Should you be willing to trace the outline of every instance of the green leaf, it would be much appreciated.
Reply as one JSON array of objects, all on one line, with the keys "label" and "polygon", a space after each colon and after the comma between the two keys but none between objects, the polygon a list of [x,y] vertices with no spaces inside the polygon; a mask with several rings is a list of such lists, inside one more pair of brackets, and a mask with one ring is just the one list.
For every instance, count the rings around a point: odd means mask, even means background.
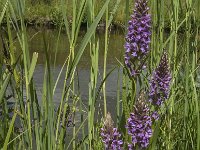
[{"label": "green leaf", "polygon": [[11,73],[9,73],[4,81],[4,82],[0,90],[0,103],[1,105],[2,101],[3,98],[8,84],[11,76]]},{"label": "green leaf", "polygon": [[6,138],[4,143],[3,150],[7,150],[8,143],[12,132],[12,130],[14,126],[15,121],[17,114],[16,112],[15,112],[12,118],[9,128]]},{"label": "green leaf", "polygon": [[80,45],[79,51],[77,53],[73,61],[67,77],[69,77],[77,65],[83,53],[85,48],[90,40],[91,36],[95,33],[96,29],[96,28],[104,13],[106,9],[107,8],[110,1],[111,0],[107,0],[101,10],[97,16],[94,21],[89,28]]},{"label": "green leaf", "polygon": [[0,24],[1,24],[5,13],[8,5],[8,0],[7,0],[0,15]]},{"label": "green leaf", "polygon": [[29,84],[31,80],[34,72],[37,61],[38,57],[38,53],[34,52],[33,55],[31,65],[29,71],[29,75],[28,80],[29,78]]}]

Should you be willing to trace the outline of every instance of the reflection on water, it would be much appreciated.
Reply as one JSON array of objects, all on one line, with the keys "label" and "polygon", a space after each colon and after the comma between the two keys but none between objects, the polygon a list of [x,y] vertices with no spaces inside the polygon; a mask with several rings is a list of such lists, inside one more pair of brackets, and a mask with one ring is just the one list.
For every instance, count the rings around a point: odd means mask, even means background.
[{"label": "reflection on water", "polygon": [[[69,53],[69,44],[66,33],[61,32],[58,38],[59,31],[57,30],[37,28],[27,28],[28,39],[28,43],[31,54],[34,52],[39,52],[38,59],[36,69],[34,73],[34,80],[36,84],[38,90],[38,94],[41,94],[43,81],[44,71],[45,55],[44,48],[45,50],[44,38],[48,46],[49,51],[48,52],[50,57],[54,75],[55,80],[59,73],[61,68],[65,61]],[[111,33],[109,36],[109,43],[107,57],[107,72],[113,68],[118,65],[117,59],[120,60],[123,58],[124,49],[123,44],[124,46],[124,35],[117,33]],[[79,76],[78,78],[80,83],[80,93],[83,99],[87,99],[88,95],[88,84],[89,84],[91,60],[90,55],[89,46],[87,46],[81,58],[77,68]],[[117,81],[118,72],[117,69],[108,77],[106,85],[106,89],[108,100],[108,104],[114,102],[116,97]],[[99,80],[98,86],[102,79],[104,55],[104,36],[106,36],[102,33],[100,34],[96,34],[96,38],[99,42]],[[63,86],[63,82],[65,77],[64,70],[57,87],[55,97],[55,102],[58,103],[61,98],[61,94]],[[86,31],[83,30],[79,35],[77,43],[75,50],[75,54],[78,50],[79,44],[84,36]],[[19,48],[19,43],[15,41],[16,54],[20,54]],[[53,67],[55,55],[56,55],[56,64],[55,68]],[[0,46],[2,49],[2,42],[0,39]]]},{"label": "reflection on water", "polygon": [[[41,30],[37,30],[29,27],[28,32],[29,38],[30,40],[29,47],[32,53],[33,52],[35,51],[39,53],[39,57],[38,61],[39,65],[44,63],[44,56],[45,58],[44,49],[45,47],[43,37],[45,35],[46,40],[49,47],[49,52],[51,57],[55,58],[56,49],[58,50],[56,64],[58,65],[62,65],[68,55],[69,51],[69,43],[67,37],[67,35],[63,33],[60,34],[59,40],[57,40],[58,38],[58,30],[50,30],[46,29],[45,31]],[[116,58],[120,59],[123,55],[124,47],[123,48],[124,42],[124,36],[121,34],[113,34],[113,33],[109,36],[108,59],[108,67],[117,63]],[[101,68],[103,66],[104,50],[104,34],[97,34],[95,39],[99,40],[99,64]],[[84,52],[79,64],[79,67],[84,68],[89,68],[90,66],[90,56],[89,47],[86,47],[86,48],[85,52]],[[78,38],[76,47],[75,51],[79,50],[78,49],[79,44],[85,33],[86,32],[82,31]]]},{"label": "reflection on water", "polygon": [[[59,30],[38,29],[28,28],[27,32],[28,34],[29,49],[32,55],[33,52],[39,52],[37,65],[34,74],[34,80],[36,84],[36,88],[39,100],[41,103],[44,72],[45,55],[44,48],[45,50],[44,37],[45,37],[46,42],[49,49],[49,55],[51,58],[52,69],[54,80],[55,81],[69,53],[69,44],[66,33],[61,33],[58,40]],[[89,47],[87,47],[83,54],[77,68],[78,74],[75,80],[79,82],[79,90],[76,85],[76,90],[80,92],[80,96],[84,103],[87,107],[88,100],[90,73],[91,61]],[[117,59],[119,60],[123,59],[124,47],[123,48],[124,42],[124,36],[121,34],[113,34],[113,33],[109,35],[109,43],[107,57],[107,72],[113,68],[118,65]],[[113,119],[116,120],[114,117],[116,113],[116,97],[118,73],[121,77],[122,73],[122,70],[118,71],[116,68],[112,73],[107,79],[106,83],[107,105],[108,109],[113,115]],[[96,34],[96,38],[99,42],[99,65],[98,84],[97,86],[98,88],[102,80],[103,74],[104,49],[104,34]],[[57,87],[55,91],[54,100],[56,107],[59,105],[62,95],[63,83],[65,79],[65,69],[64,69],[59,81]],[[101,95],[97,102],[96,107],[97,105],[96,112],[98,112],[101,108],[103,111],[103,99]],[[75,54],[77,52],[80,43],[86,31],[82,31],[78,38],[77,43],[75,50]],[[76,115],[76,120],[80,123],[80,115],[78,112]],[[20,44],[16,42],[16,53],[20,54],[17,50]],[[55,55],[56,53],[56,67],[53,66],[54,62]],[[2,44],[0,40],[0,46],[2,49]]]},{"label": "reflection on water", "polygon": [[[52,64],[53,77],[55,82],[58,75],[65,60],[69,53],[69,43],[66,34],[61,33],[57,44],[58,34],[58,30],[45,30],[45,37],[49,47],[49,55],[54,58],[56,53],[56,49],[58,50],[57,54],[56,65],[55,69]],[[32,53],[35,51],[39,53],[38,64],[34,73],[34,79],[36,82],[37,91],[41,91],[42,91],[42,87],[44,74],[44,62],[45,58],[44,47],[45,49],[43,38],[43,31],[37,31],[32,28],[28,29],[29,39],[31,39],[29,44],[29,48]],[[88,104],[89,82],[90,78],[90,68],[91,64],[90,59],[90,54],[89,47],[87,47],[83,54],[77,68],[78,74],[76,78],[79,82],[79,90],[76,85],[76,91],[80,91],[80,96],[85,106]],[[107,62],[107,72],[113,68],[118,65],[117,59],[122,59],[124,50],[124,36],[121,34],[111,34],[109,37],[109,42]],[[108,111],[110,111],[113,116],[113,119],[116,120],[116,107],[117,87],[118,71],[116,68],[108,78],[106,82],[106,94]],[[97,87],[99,87],[101,80],[102,82],[103,72],[104,50],[104,34],[97,34],[96,37],[99,41],[99,66],[98,83]],[[55,92],[54,99],[55,105],[58,106],[60,102],[62,95],[63,83],[65,79],[65,70],[63,70]],[[99,112],[103,112],[103,98],[101,94],[100,97],[97,101],[96,106],[96,116]],[[75,121],[76,119],[76,125],[79,126],[81,119],[80,113],[76,113]],[[77,42],[76,51],[78,50],[78,45],[83,37],[85,33],[84,34],[84,30],[79,37]],[[41,97],[43,93],[38,92],[38,96]],[[120,77],[122,74],[122,70],[120,70],[119,73]],[[99,115],[99,117],[95,117],[96,119],[101,117],[103,115]],[[87,111],[87,106],[84,110]],[[53,64],[53,58],[51,63]],[[83,115],[86,117],[87,114]],[[79,133],[79,137],[81,137]]]},{"label": "reflection on water", "polygon": [[[43,37],[45,36],[49,49],[49,53],[50,57],[54,58],[56,53],[57,48],[57,54],[56,65],[55,69],[52,65],[52,72],[53,70],[55,80],[58,75],[65,60],[69,53],[69,44],[66,33],[61,33],[58,41],[58,34],[59,34],[57,30],[38,30],[31,28],[28,29],[29,41],[29,48],[31,52],[35,52],[35,51],[39,53],[38,62],[34,75],[34,77],[38,91],[42,91],[43,78],[44,74],[44,64],[45,56],[44,49],[45,47]],[[79,81],[80,86],[79,89],[82,100],[83,98],[83,102],[87,105],[88,101],[89,85],[88,87],[90,76],[90,54],[89,47],[87,47],[83,54],[77,68],[78,72],[78,77],[75,79]],[[113,33],[109,35],[109,43],[107,61],[107,72],[113,68],[118,65],[117,59],[122,59],[124,50],[124,36],[121,34],[113,34]],[[117,84],[118,70],[116,69],[108,78],[106,84],[106,89],[108,110],[113,114],[116,114],[116,107],[112,106],[116,106]],[[103,72],[104,50],[104,34],[97,34],[95,39],[99,40],[99,73],[98,88],[100,84],[102,80]],[[62,96],[63,82],[65,78],[65,69],[62,74],[54,95],[55,104],[58,105]],[[78,38],[76,47],[75,51],[77,51],[80,43],[86,31],[82,31]],[[102,109],[103,108],[102,103],[103,105],[103,99],[102,97],[97,101],[97,105]],[[38,93],[40,98],[42,93]],[[52,64],[53,64],[54,59],[52,59]],[[120,74],[121,76],[121,69]]]},{"label": "reflection on water", "polygon": [[[57,40],[58,38],[58,31],[56,30],[47,30],[46,28],[45,32],[45,36],[47,43],[49,47],[49,54],[52,59],[52,65],[53,63],[56,52],[56,48],[57,49],[56,62],[56,66],[53,71],[56,78],[61,68],[69,53],[69,43],[67,37],[67,35],[63,33],[60,34],[59,40]],[[44,67],[45,56],[44,49],[45,47],[43,38],[44,34],[44,31],[31,28],[28,29],[29,41],[29,48],[32,53],[34,52],[38,52],[39,53],[38,62],[34,75],[35,80],[39,86],[40,87],[42,87],[43,79],[40,77],[43,77]],[[118,65],[117,59],[119,59],[123,58],[123,54],[124,50],[123,46],[124,44],[124,36],[121,34],[111,34],[109,40],[108,54],[107,61],[107,69],[108,71],[112,69],[113,67]],[[78,65],[78,70],[81,89],[86,90],[85,86],[89,87],[88,86],[90,71],[90,65],[91,67],[90,60],[90,56],[89,47],[86,47],[86,49],[84,52]],[[103,78],[102,77],[103,66],[104,56],[104,34],[97,34],[96,38],[99,40],[99,79]],[[113,92],[112,87],[117,87],[113,84],[116,82],[117,78],[117,70],[112,73],[111,77],[109,77],[107,81],[110,83],[107,87],[108,93],[112,93]],[[77,45],[75,50],[77,51],[78,49],[78,45],[85,34],[83,30],[78,39]],[[63,73],[60,80],[63,80],[65,75]],[[57,86],[61,88],[62,88],[61,83],[62,85],[63,81]],[[85,94],[89,92],[83,91],[84,95]]]}]

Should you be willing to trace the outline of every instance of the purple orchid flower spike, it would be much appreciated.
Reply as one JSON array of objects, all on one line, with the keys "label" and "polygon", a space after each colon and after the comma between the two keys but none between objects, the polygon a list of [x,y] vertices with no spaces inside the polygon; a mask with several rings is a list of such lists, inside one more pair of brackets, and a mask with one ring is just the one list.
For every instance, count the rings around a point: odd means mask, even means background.
[{"label": "purple orchid flower spike", "polygon": [[101,134],[102,140],[105,146],[105,149],[108,150],[122,150],[123,141],[121,140],[120,139],[121,135],[118,131],[116,127],[115,129],[113,126],[113,121],[111,117],[111,115],[109,112],[106,116],[104,123],[103,129],[102,127],[101,130]]},{"label": "purple orchid flower spike", "polygon": [[145,63],[146,57],[150,50],[150,46],[151,26],[151,17],[148,13],[149,8],[147,5],[148,0],[136,0],[135,3],[135,8],[131,17],[131,19],[129,22],[128,32],[126,36],[126,41],[125,46],[124,46],[126,50],[125,53],[125,64],[128,68],[129,69],[132,76],[136,76],[138,74],[145,68],[146,68]]},{"label": "purple orchid flower spike", "polygon": [[155,70],[153,73],[153,75],[150,82],[149,101],[155,106],[161,106],[166,99],[168,99],[169,95],[170,87],[171,75],[169,70],[168,57],[166,51],[164,51],[160,61],[159,65]]},{"label": "purple orchid flower spike", "polygon": [[140,96],[137,101],[134,108],[133,112],[131,113],[127,123],[126,127],[128,130],[128,134],[131,135],[131,141],[132,143],[128,145],[129,150],[132,150],[136,148],[137,147],[141,148],[145,148],[148,147],[150,138],[152,135],[152,127],[151,129],[152,123],[152,118],[150,114],[150,111],[146,103],[145,97],[143,92],[141,92]]}]

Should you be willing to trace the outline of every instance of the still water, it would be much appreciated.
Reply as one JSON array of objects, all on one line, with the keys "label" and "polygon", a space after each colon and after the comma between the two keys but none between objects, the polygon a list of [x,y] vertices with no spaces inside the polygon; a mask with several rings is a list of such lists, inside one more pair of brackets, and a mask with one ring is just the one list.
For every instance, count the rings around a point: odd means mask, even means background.
[{"label": "still water", "polygon": [[[37,93],[41,103],[43,81],[44,75],[44,69],[45,58],[44,47],[45,49],[43,37],[44,37],[49,47],[49,54],[51,58],[52,64],[51,62],[54,81],[55,81],[69,53],[69,44],[66,33],[61,33],[58,41],[58,30],[39,29],[29,28],[28,29],[29,48],[31,53],[38,52],[38,60],[36,68],[34,74],[34,80],[36,83]],[[88,46],[85,50],[82,56],[77,68],[78,72],[78,77],[76,77],[76,81],[79,80],[79,90],[76,85],[76,91],[80,92],[80,96],[86,108],[84,109],[87,113],[89,87],[91,63],[90,51]],[[107,72],[108,72],[115,67],[120,65],[117,60],[123,60],[124,50],[124,34],[115,32],[109,35],[109,42],[107,58]],[[107,77],[106,86],[107,110],[111,113],[114,120],[116,121],[116,112],[117,90],[117,86],[118,74],[121,78],[122,73],[121,69],[116,68],[108,78]],[[98,83],[97,88],[103,79],[103,72],[104,50],[104,33],[97,33],[96,38],[99,42],[99,66]],[[54,101],[56,109],[60,103],[61,98],[62,94],[63,85],[65,78],[65,70],[64,70],[59,81],[54,95]],[[99,120],[102,116],[103,110],[103,97],[101,93],[99,98],[96,103],[96,111],[95,118]],[[85,33],[84,29],[79,35],[76,50],[77,51],[80,43]],[[80,114],[76,113],[75,119],[77,127],[80,125]],[[56,55],[56,62],[54,67],[54,63],[55,53]],[[88,115],[85,113],[85,117]],[[57,48],[57,53],[55,52]]]},{"label": "still water", "polygon": [[[34,52],[38,52],[38,59],[35,71],[33,77],[36,88],[38,98],[41,105],[42,99],[42,90],[44,78],[45,62],[45,49],[44,38],[48,46],[48,53],[51,59],[51,68],[53,77],[53,81],[55,82],[65,61],[69,54],[69,44],[68,39],[66,33],[61,32],[59,36],[59,31],[54,29],[32,28],[27,28],[28,42],[31,57]],[[120,80],[122,75],[122,70],[119,66],[120,66],[118,60],[123,62],[124,48],[124,36],[122,32],[109,33],[109,43],[107,57],[107,73],[114,68],[117,67],[109,76],[106,81],[106,88],[107,110],[112,114],[113,120],[117,121],[116,120],[116,115],[117,91],[118,87],[117,85],[118,75]],[[75,81],[75,90],[81,99],[83,103],[83,107],[84,111],[83,117],[86,118],[87,116],[88,102],[88,98],[90,78],[91,60],[89,46],[87,46],[81,58],[77,67],[78,76],[76,76]],[[96,33],[96,40],[99,41],[99,65],[97,89],[99,87],[101,82],[103,79],[103,70],[105,35],[102,31],[102,33]],[[55,109],[57,109],[60,103],[62,95],[63,88],[63,84],[65,80],[65,73],[66,69],[64,69],[62,73],[59,81],[53,98],[55,106]],[[95,120],[102,118],[103,108],[103,96],[101,92],[95,106]],[[77,44],[75,48],[75,53],[77,52],[80,43],[86,32],[85,30],[82,30],[78,37]],[[78,129],[81,123],[81,116],[80,112],[77,112],[75,118],[75,124]],[[16,50],[16,54],[21,53],[17,50],[20,49],[19,43],[15,43]],[[20,128],[19,118],[17,118],[15,122],[16,126]],[[68,143],[70,140],[72,128],[70,127],[70,132],[68,132]],[[69,105],[72,105],[72,99],[69,100]],[[87,125],[84,126],[86,132],[87,134]],[[79,110],[79,101],[76,106]],[[82,133],[78,134],[78,138],[81,138],[81,134]],[[2,43],[0,40],[0,46],[2,49]],[[119,84],[121,89],[121,79]],[[26,101],[26,96],[24,96],[24,101]],[[79,89],[77,84],[79,80]],[[13,98],[11,101],[15,101]],[[54,59],[56,55],[56,60]],[[25,88],[24,91],[25,94]]]},{"label": "still water", "polygon": [[[38,60],[35,72],[34,73],[34,79],[36,83],[38,90],[42,89],[44,70],[45,55],[44,50],[45,47],[43,38],[45,33],[46,40],[49,47],[49,54],[52,59],[52,68],[54,79],[56,79],[69,53],[69,43],[66,34],[61,32],[60,36],[58,41],[58,30],[38,29],[28,28],[29,44],[29,48],[31,53],[38,52]],[[107,59],[107,72],[120,64],[116,60],[123,60],[123,56],[124,50],[123,46],[124,44],[124,38],[123,34],[117,33],[118,32],[109,34],[109,43]],[[80,94],[82,99],[87,103],[89,85],[91,61],[89,47],[86,48],[82,56],[77,68],[78,72],[78,77],[80,85]],[[108,78],[106,82],[106,93],[108,101],[108,109],[116,109],[111,104],[116,102],[116,96],[118,72],[118,69],[117,68]],[[97,40],[99,40],[99,78],[98,85],[103,79],[103,74],[104,48],[104,36],[106,36],[102,33],[96,35]],[[55,98],[54,96],[55,103],[59,104],[61,97],[61,93],[63,88],[63,84],[65,77],[65,71],[63,71],[55,93]],[[78,39],[76,50],[78,50],[78,45],[83,37],[86,31],[82,31]],[[56,62],[54,68],[54,60],[56,52],[57,48]]]},{"label": "still water", "polygon": [[[55,81],[69,53],[69,44],[66,33],[61,33],[58,41],[58,30],[38,29],[28,28],[29,43],[29,48],[31,53],[38,52],[38,60],[35,72],[34,73],[34,82],[35,80],[39,99],[41,99],[42,95],[42,87],[43,85],[45,56],[44,49],[45,47],[43,38],[45,33],[46,40],[49,47],[49,54],[52,59],[52,70],[54,79]],[[85,112],[87,112],[88,99],[91,63],[90,52],[89,47],[86,48],[82,56],[77,68],[78,72],[78,77],[76,77],[76,81],[79,80],[79,88],[80,96],[85,106]],[[109,34],[109,42],[107,60],[107,72],[117,66],[120,66],[117,60],[123,60],[124,48],[124,35],[118,32]],[[116,68],[108,78],[107,77],[106,86],[107,110],[111,113],[114,120],[116,121],[116,116],[117,86],[118,74],[121,78],[122,74],[122,70]],[[104,50],[104,33],[100,33],[95,35],[98,41],[99,39],[99,66],[98,83],[97,88],[103,79],[103,72]],[[59,81],[55,92],[54,99],[55,107],[58,107],[61,99],[64,80],[65,80],[65,70],[64,70]],[[99,120],[102,116],[103,110],[103,97],[101,92],[99,99],[98,98],[96,105],[96,111],[95,118]],[[81,117],[80,113],[76,113],[75,120],[77,128],[80,124]],[[83,37],[86,31],[82,31],[78,39],[78,43],[75,50],[78,50],[78,45]],[[55,53],[57,58],[54,66]],[[68,135],[70,140],[70,133],[69,131]],[[81,137],[80,133],[77,137]],[[88,115],[85,113],[85,117]],[[87,129],[86,125],[85,127],[86,131]],[[58,50],[56,54],[56,49]],[[121,83],[120,86],[121,89]]]}]

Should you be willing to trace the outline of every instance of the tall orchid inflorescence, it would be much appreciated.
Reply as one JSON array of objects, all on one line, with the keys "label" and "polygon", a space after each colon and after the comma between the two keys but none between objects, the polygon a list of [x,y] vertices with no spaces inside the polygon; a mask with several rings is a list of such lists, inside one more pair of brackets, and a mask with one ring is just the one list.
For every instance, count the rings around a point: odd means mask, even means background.
[{"label": "tall orchid inflorescence", "polygon": [[151,129],[152,123],[152,119],[150,113],[150,111],[146,103],[145,97],[143,92],[141,92],[140,96],[137,101],[133,111],[130,115],[130,119],[129,117],[128,120],[126,127],[128,130],[128,134],[131,135],[132,143],[130,144],[128,144],[129,150],[132,150],[136,148],[137,147],[142,148],[146,148],[149,144],[150,137],[152,136],[152,127]]},{"label": "tall orchid inflorescence", "polygon": [[128,67],[130,71],[132,76],[135,76],[141,72],[141,70],[145,68],[145,61],[150,49],[150,45],[151,27],[151,18],[150,14],[148,14],[149,7],[147,5],[148,0],[136,0],[135,3],[135,8],[131,17],[132,18],[129,22],[128,32],[126,36],[126,40],[125,47],[126,50],[125,55],[125,63],[127,67]]},{"label": "tall orchid inflorescence", "polygon": [[150,89],[149,93],[150,101],[154,106],[161,106],[164,101],[168,98],[169,94],[170,83],[171,79],[171,75],[169,69],[168,59],[166,51],[164,51],[160,61],[159,65],[155,70],[153,73],[153,75],[150,82]]},{"label": "tall orchid inflorescence", "polygon": [[109,112],[106,116],[104,123],[104,124],[103,128],[101,128],[101,134],[102,140],[105,146],[106,150],[121,150],[122,148],[123,142],[124,141],[120,140],[121,135],[118,131],[116,127],[115,129],[113,126],[113,121]]}]

